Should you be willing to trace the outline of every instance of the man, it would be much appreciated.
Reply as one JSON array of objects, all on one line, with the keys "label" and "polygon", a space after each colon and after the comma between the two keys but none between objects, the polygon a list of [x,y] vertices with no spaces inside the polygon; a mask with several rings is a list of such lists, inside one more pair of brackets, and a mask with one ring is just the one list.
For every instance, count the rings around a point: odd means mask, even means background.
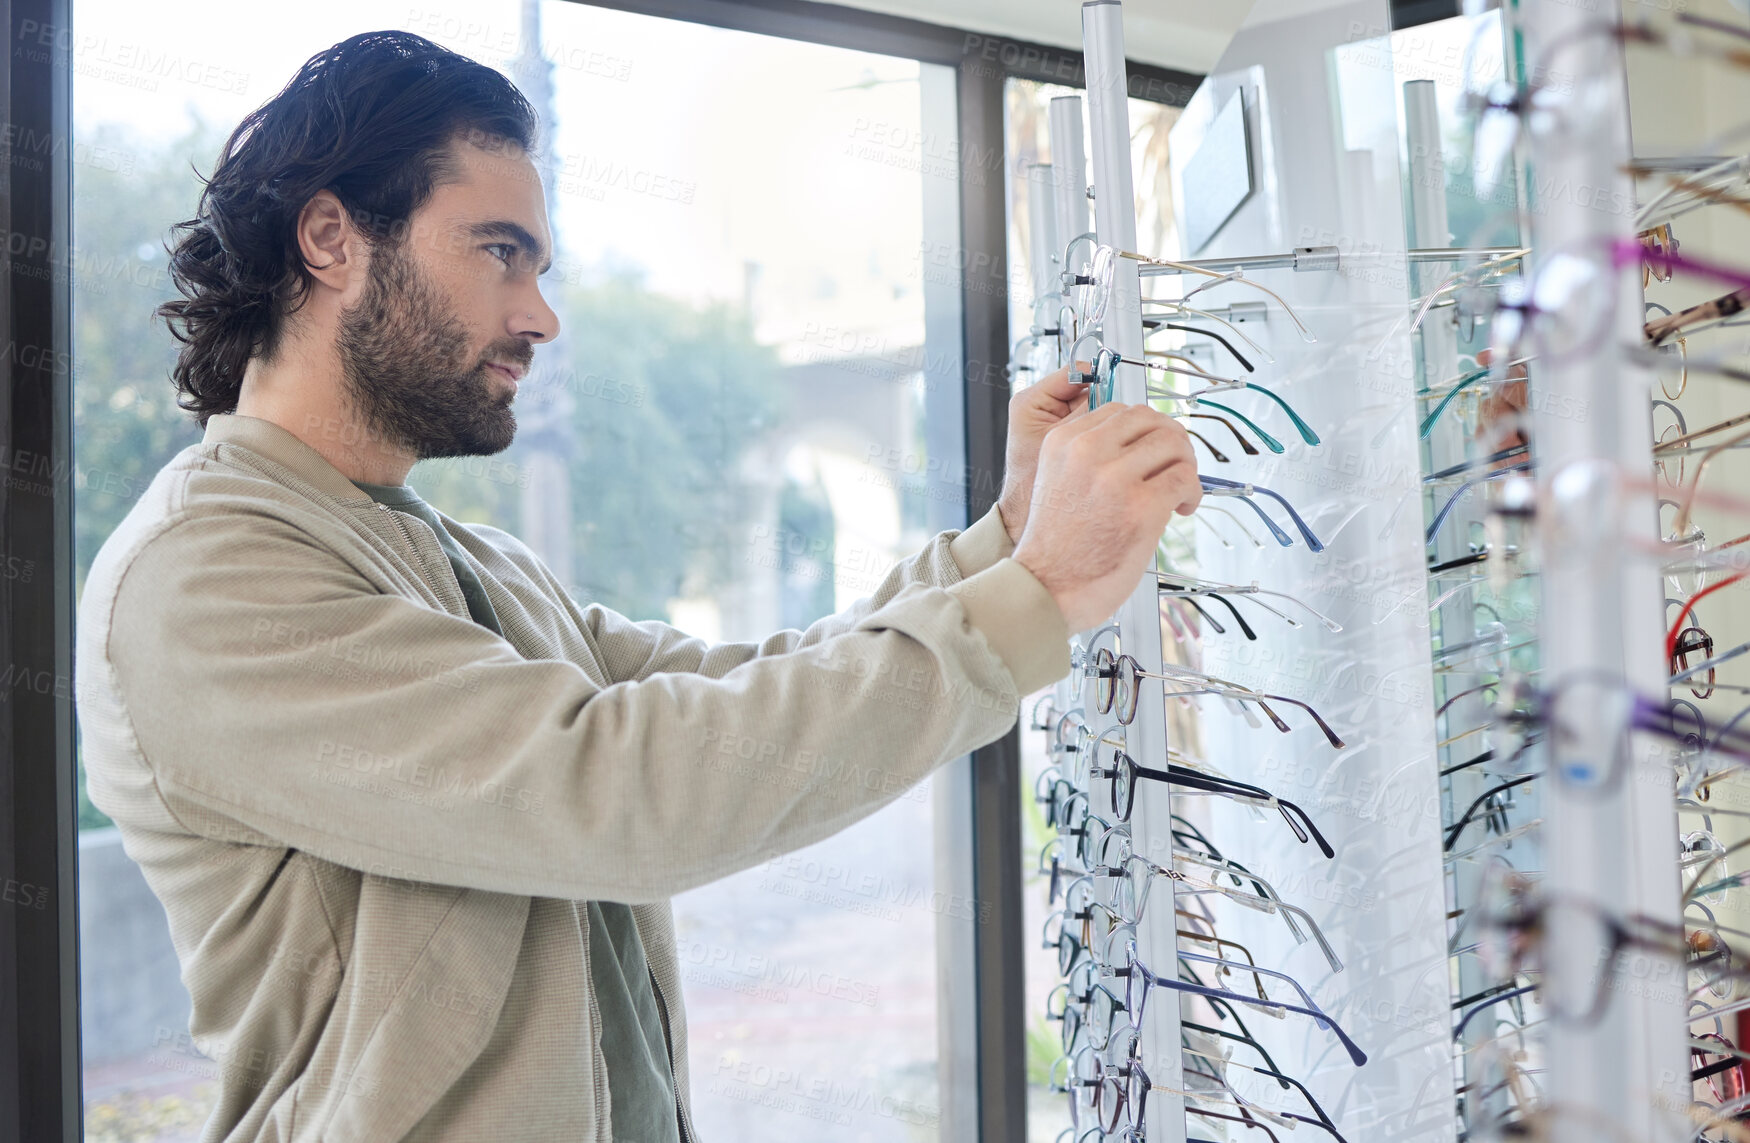
[{"label": "man", "polygon": [[[344,1142],[694,1140],[670,896],[828,836],[883,806],[944,762],[1006,733],[1021,695],[1066,673],[1068,632],[1103,621],[1136,583],[1170,514],[1194,509],[1200,495],[1185,433],[1153,410],[1113,406],[1087,414],[1081,390],[1061,373],[1014,398],[1001,504],[963,533],[942,533],[851,610],[753,644],[708,645],[665,625],[577,605],[526,547],[499,530],[442,517],[403,482],[417,458],[497,453],[513,440],[516,381],[559,323],[536,286],[551,245],[527,102],[499,75],[416,36],[389,31],[355,37],[319,54],[232,135],[172,258],[181,298],[161,309],[184,346],[173,378],[206,437],[169,463],[96,558],[81,604],[77,671],[89,788],[164,904],[191,998],[193,1039],[222,1069],[218,1105],[202,1139]],[[780,746],[789,765],[766,776],[723,765],[723,743]]]}]

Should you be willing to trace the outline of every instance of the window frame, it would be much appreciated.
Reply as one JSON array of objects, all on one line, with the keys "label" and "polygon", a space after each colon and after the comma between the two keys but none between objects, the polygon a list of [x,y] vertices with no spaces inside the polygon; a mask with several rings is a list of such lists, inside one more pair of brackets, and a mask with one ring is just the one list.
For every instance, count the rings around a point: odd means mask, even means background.
[{"label": "window frame", "polygon": [[[0,788],[9,796],[10,813],[0,813],[0,886],[15,881],[11,901],[0,901],[0,1142],[83,1141],[73,684],[74,582],[72,384],[72,146],[49,147],[29,164],[11,161],[33,139],[71,140],[71,46],[72,0],[2,0],[11,47],[37,50],[0,56],[0,94],[11,129],[0,138],[12,194],[0,203],[6,236],[26,236],[25,253],[10,256],[0,286],[0,333],[10,349],[0,392],[5,469],[24,476],[48,474],[47,497],[27,479],[0,484],[0,542],[6,559],[29,561],[31,577],[0,578],[0,643],[7,651],[7,692],[0,704]],[[1004,177],[958,180],[958,218],[964,265],[960,286],[965,525],[990,510],[1001,482],[1010,388],[1004,373],[1009,351],[1004,84],[1010,77],[1085,87],[1080,51],[809,0],[592,0],[593,6],[945,65],[955,69],[955,119],[962,156],[980,157]],[[948,887],[978,903],[971,924],[942,927],[937,966],[944,1004],[939,1032],[943,1067],[972,1069],[977,1082],[943,1086],[943,1132],[994,1143],[1026,1137],[1025,1015],[1019,736],[1014,730],[949,767],[938,792],[938,871]],[[1132,97],[1183,107],[1203,77],[1128,61]],[[18,347],[33,347],[34,366],[20,368]],[[30,885],[35,906],[19,907],[20,885]],[[969,971],[973,988],[953,988]]]}]

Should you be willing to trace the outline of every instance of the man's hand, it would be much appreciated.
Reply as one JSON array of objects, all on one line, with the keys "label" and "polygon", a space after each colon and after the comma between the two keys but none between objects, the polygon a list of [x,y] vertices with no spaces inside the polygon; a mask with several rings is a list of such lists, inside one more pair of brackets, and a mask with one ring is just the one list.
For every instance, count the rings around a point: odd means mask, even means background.
[{"label": "man's hand", "polygon": [[[1527,369],[1523,363],[1509,366],[1508,380],[1482,399],[1475,439],[1484,444],[1490,454],[1526,444]],[[1488,367],[1492,360],[1492,351],[1486,347],[1478,351],[1476,358],[1479,367]],[[1490,470],[1508,467],[1520,462],[1523,458],[1515,457],[1492,462]]]},{"label": "man's hand", "polygon": [[[1006,447],[1004,480],[998,503],[1001,516],[1012,542],[1018,544],[1028,521],[1042,443],[1047,433],[1055,427],[1084,415],[1087,409],[1088,386],[1069,381],[1069,368],[1065,367],[1014,394],[1010,403]],[[1084,372],[1090,367],[1078,362],[1077,369]]]},{"label": "man's hand", "polygon": [[1189,515],[1200,503],[1202,492],[1188,434],[1176,421],[1147,406],[1113,403],[1081,416],[1066,417],[1042,439],[1029,522],[1013,556],[1042,583],[1057,603],[1071,632],[1084,630],[1106,620],[1127,597],[1151,563],[1162,532],[1174,513]]}]

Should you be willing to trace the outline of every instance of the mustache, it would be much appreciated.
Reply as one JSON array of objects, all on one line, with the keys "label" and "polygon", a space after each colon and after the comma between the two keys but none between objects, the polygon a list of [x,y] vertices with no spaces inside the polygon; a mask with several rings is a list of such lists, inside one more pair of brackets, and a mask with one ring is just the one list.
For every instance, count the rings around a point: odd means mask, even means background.
[{"label": "mustache", "polygon": [[503,362],[516,365],[526,370],[531,366],[534,352],[533,344],[521,339],[514,339],[489,346],[482,359],[482,363],[491,362]]}]

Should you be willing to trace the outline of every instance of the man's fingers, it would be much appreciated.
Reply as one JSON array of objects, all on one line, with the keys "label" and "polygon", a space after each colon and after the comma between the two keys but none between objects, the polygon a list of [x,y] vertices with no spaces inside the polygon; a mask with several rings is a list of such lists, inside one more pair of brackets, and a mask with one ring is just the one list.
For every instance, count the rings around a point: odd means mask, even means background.
[{"label": "man's fingers", "polygon": [[1176,465],[1187,464],[1195,469],[1195,461],[1187,436],[1180,427],[1169,422],[1155,427],[1128,444],[1114,455],[1114,467],[1125,481],[1147,482]]},{"label": "man's fingers", "polygon": [[[1047,375],[1017,394],[1019,400],[1027,406],[1056,418],[1067,418],[1086,407],[1090,386],[1082,382],[1075,382],[1070,379],[1071,370],[1067,367]],[[1079,376],[1091,368],[1090,363],[1078,362],[1075,369]]]},{"label": "man's fingers", "polygon": [[[1038,392],[1064,402],[1070,402],[1086,393],[1088,386],[1086,381],[1072,381],[1070,377],[1071,369],[1067,366],[1045,376],[1031,387],[1030,391]],[[1077,361],[1073,370],[1079,376],[1085,376],[1092,368],[1091,362]]]},{"label": "man's fingers", "polygon": [[1200,505],[1204,492],[1199,480],[1195,459],[1187,442],[1180,448],[1175,448],[1167,461],[1146,475],[1144,484],[1172,506],[1172,511],[1179,515],[1190,516]]},{"label": "man's fingers", "polygon": [[[1158,414],[1139,436],[1115,452],[1112,463],[1121,484],[1132,483],[1141,484],[1179,515],[1189,515],[1199,506],[1203,493],[1197,474],[1197,467],[1189,436],[1180,424]],[[1114,423],[1109,432],[1123,427],[1121,423]]]},{"label": "man's fingers", "polygon": [[1103,406],[1097,413],[1109,407],[1116,407],[1120,410],[1108,419],[1094,426],[1090,431],[1097,435],[1103,447],[1117,449],[1126,447],[1146,434],[1165,426],[1175,426],[1171,419],[1164,414],[1147,406],[1126,404],[1115,406]]},{"label": "man's fingers", "polygon": [[1065,444],[1070,439],[1094,430],[1123,414],[1126,410],[1136,407],[1115,403],[1104,405],[1090,413],[1071,419],[1067,419],[1049,429],[1048,437],[1060,438]]}]

